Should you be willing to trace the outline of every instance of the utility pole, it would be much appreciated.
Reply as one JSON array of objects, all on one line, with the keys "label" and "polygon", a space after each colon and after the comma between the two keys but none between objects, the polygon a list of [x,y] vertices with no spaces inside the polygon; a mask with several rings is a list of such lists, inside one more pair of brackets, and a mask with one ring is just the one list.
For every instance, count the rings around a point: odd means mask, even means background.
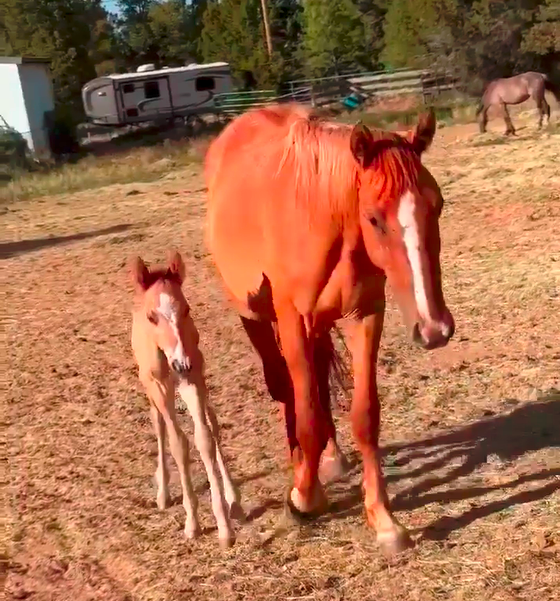
[{"label": "utility pole", "polygon": [[272,56],[272,42],[270,28],[268,13],[266,0],[261,0],[262,9],[265,34],[266,43],[268,54],[270,60]]}]

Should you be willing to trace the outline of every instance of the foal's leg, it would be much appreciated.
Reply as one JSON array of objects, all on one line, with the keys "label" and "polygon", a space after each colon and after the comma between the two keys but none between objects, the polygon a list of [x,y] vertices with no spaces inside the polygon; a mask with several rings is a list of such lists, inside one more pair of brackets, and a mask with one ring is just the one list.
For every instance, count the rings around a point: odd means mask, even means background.
[{"label": "foal's leg", "polygon": [[313,340],[309,337],[303,318],[290,301],[282,299],[280,303],[275,303],[279,333],[283,354],[293,383],[295,416],[291,416],[291,408],[287,405],[286,410],[287,419],[295,419],[295,433],[301,453],[294,449],[294,486],[290,493],[288,502],[296,511],[306,514],[321,512],[326,504],[326,499],[318,477],[318,471],[321,455],[327,443],[329,433],[326,416],[319,400],[313,360]]},{"label": "foal's leg", "polygon": [[223,482],[225,497],[227,503],[229,507],[229,514],[230,518],[236,518],[240,519],[244,517],[244,513],[241,504],[239,491],[233,482],[221,451],[220,444],[219,424],[216,415],[212,406],[207,401],[206,406],[206,414],[209,424],[216,446],[216,458]]},{"label": "foal's leg", "polygon": [[179,386],[179,394],[187,406],[194,422],[195,440],[196,447],[199,451],[206,470],[210,486],[213,512],[217,522],[219,540],[222,547],[229,547],[234,543],[235,536],[229,520],[229,509],[225,498],[223,486],[220,478],[216,455],[216,442],[206,420],[205,401],[205,390],[201,381],[195,384],[182,381]]},{"label": "foal's leg", "polygon": [[158,490],[156,499],[158,508],[162,510],[169,506],[170,499],[169,492],[169,474],[166,462],[165,453],[165,423],[162,415],[154,403],[151,400],[150,407],[151,419],[156,433],[158,448],[158,462],[155,476],[157,484]]},{"label": "foal's leg", "polygon": [[393,516],[390,509],[381,467],[381,457],[379,449],[380,407],[377,391],[376,372],[377,355],[383,326],[384,314],[368,316],[356,325],[353,333],[352,346],[354,377],[354,394],[351,411],[351,419],[355,439],[363,457],[364,472],[363,483],[368,523],[376,530],[378,542],[385,553],[399,552],[412,544],[406,530]]},{"label": "foal's leg", "polygon": [[179,471],[183,496],[183,505],[187,514],[184,531],[187,538],[194,538],[200,533],[200,529],[197,514],[198,502],[192,486],[189,469],[189,449],[188,440],[178,424],[175,407],[175,386],[169,378],[165,383],[153,380],[149,383],[150,397],[163,417],[169,438],[170,450]]}]

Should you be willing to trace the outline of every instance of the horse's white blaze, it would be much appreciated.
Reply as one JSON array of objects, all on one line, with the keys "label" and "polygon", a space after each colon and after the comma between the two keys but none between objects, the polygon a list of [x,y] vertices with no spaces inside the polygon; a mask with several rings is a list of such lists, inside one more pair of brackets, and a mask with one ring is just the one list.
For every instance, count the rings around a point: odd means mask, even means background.
[{"label": "horse's white blaze", "polygon": [[430,311],[430,306],[427,295],[426,279],[422,264],[419,232],[415,214],[416,210],[416,205],[413,193],[409,190],[401,196],[398,212],[398,220],[403,230],[403,237],[408,257],[412,272],[414,292],[416,302],[419,314],[425,321],[434,321]]},{"label": "horse's white blaze", "polygon": [[159,296],[159,305],[157,311],[169,324],[177,341],[174,349],[165,349],[164,351],[170,364],[175,360],[181,361],[185,360],[185,354],[181,340],[178,327],[178,323],[177,308],[169,294],[161,292]]}]

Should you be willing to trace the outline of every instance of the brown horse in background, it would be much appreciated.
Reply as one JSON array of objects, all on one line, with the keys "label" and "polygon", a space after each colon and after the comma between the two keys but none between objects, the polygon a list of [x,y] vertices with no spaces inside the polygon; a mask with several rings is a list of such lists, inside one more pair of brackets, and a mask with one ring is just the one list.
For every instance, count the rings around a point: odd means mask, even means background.
[{"label": "brown horse in background", "polygon": [[541,129],[544,115],[550,122],[550,107],[545,97],[545,91],[547,90],[553,93],[557,101],[560,102],[560,88],[550,81],[546,75],[538,72],[527,72],[512,77],[497,79],[489,83],[484,92],[476,113],[477,117],[481,116],[479,123],[481,133],[485,133],[488,120],[487,115],[488,111],[492,105],[500,106],[506,125],[506,135],[515,134],[515,129],[506,106],[519,104],[531,98],[535,101],[539,110],[539,127]]},{"label": "brown horse in background", "polygon": [[329,374],[334,352],[329,332],[337,319],[348,318],[354,380],[351,419],[354,437],[363,457],[365,501],[368,521],[376,530],[378,542],[387,553],[399,551],[411,544],[408,533],[391,512],[383,478],[379,448],[380,406],[377,391],[376,365],[384,318],[386,279],[392,285],[415,341],[426,350],[445,346],[454,333],[454,321],[445,303],[441,282],[439,220],[444,202],[436,181],[421,162],[421,155],[431,144],[436,128],[435,113],[422,114],[415,129],[404,137],[395,133],[322,121],[301,106],[285,105],[250,111],[232,121],[208,149],[205,172],[208,188],[208,243],[218,269],[240,313],[243,325],[262,362],[265,380],[272,398],[283,403],[287,434],[294,470],[294,481],[286,502],[294,514],[312,515],[325,509],[326,499],[318,476],[322,455],[337,462],[336,434],[330,407]]}]

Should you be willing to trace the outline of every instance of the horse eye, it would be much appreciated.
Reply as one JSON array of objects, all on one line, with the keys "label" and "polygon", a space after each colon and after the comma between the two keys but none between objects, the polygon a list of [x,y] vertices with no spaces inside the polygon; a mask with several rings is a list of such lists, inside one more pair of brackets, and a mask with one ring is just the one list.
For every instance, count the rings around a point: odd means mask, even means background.
[{"label": "horse eye", "polygon": [[370,222],[380,233],[385,234],[386,230],[384,225],[382,221],[376,217],[372,217],[371,219],[370,217]]},{"label": "horse eye", "polygon": [[151,324],[157,325],[158,321],[158,318],[157,313],[156,313],[152,311],[147,315],[147,317]]}]

